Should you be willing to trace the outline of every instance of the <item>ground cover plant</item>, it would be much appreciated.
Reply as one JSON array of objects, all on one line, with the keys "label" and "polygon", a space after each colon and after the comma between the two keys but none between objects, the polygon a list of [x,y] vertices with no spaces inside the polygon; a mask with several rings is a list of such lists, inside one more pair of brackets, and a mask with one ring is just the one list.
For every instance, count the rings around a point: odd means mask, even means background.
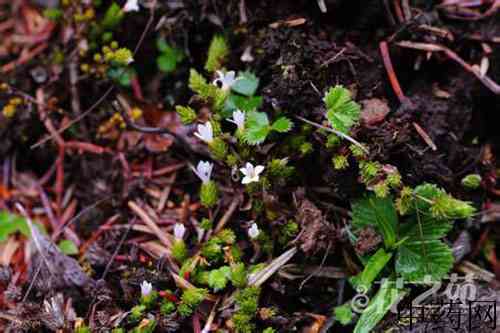
[{"label": "ground cover plant", "polygon": [[[439,328],[456,329],[457,321],[450,321],[451,301],[462,302],[465,319],[457,320],[472,332],[494,332],[497,318],[475,305],[500,300],[497,249],[499,209],[498,166],[499,141],[495,110],[500,94],[498,1],[355,1],[333,0],[302,1],[114,0],[0,0],[0,328],[1,332],[238,332],[413,332]],[[435,309],[438,303],[441,316],[419,317],[411,313],[411,306]]]}]

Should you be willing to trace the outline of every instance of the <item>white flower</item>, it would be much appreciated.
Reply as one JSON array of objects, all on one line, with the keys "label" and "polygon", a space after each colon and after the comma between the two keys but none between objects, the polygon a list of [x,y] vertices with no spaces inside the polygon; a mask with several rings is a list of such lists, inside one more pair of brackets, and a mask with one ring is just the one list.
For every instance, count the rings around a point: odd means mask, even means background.
[{"label": "white flower", "polygon": [[197,130],[198,131],[193,134],[201,140],[207,143],[211,143],[213,140],[213,129],[211,124],[209,121],[204,124],[200,124],[197,126]]},{"label": "white flower", "polygon": [[184,225],[180,223],[176,223],[174,227],[174,236],[176,240],[182,240],[184,236],[186,229]]},{"label": "white flower", "polygon": [[152,284],[145,280],[141,283],[140,288],[141,286],[141,294],[144,298],[145,297],[149,296],[153,289],[153,288]]},{"label": "white flower", "polygon": [[251,163],[247,162],[244,168],[240,168],[241,172],[244,176],[242,180],[242,184],[247,184],[253,182],[258,182],[259,180],[259,174],[263,173],[264,167],[265,166],[259,165],[258,165],[254,167]]},{"label": "white flower", "polygon": [[229,71],[225,73],[221,71],[216,71],[217,76],[218,76],[213,82],[213,84],[217,86],[218,83],[220,83],[222,87],[220,88],[224,91],[228,91],[234,84],[238,79],[235,78],[235,72],[233,71]]},{"label": "white flower", "polygon": [[127,0],[126,4],[124,5],[123,10],[124,12],[139,11],[139,9],[140,9],[138,4],[138,0]]},{"label": "white flower", "polygon": [[210,181],[210,179],[213,167],[213,164],[209,162],[205,161],[200,161],[195,169],[192,165],[191,168],[193,171],[200,179],[203,183]]},{"label": "white flower", "polygon": [[260,233],[260,231],[256,223],[252,223],[251,227],[248,230],[248,234],[251,239],[254,239],[258,237]]},{"label": "white flower", "polygon": [[240,110],[235,110],[233,113],[232,118],[226,119],[230,122],[236,124],[239,130],[244,130],[245,122],[245,113]]}]

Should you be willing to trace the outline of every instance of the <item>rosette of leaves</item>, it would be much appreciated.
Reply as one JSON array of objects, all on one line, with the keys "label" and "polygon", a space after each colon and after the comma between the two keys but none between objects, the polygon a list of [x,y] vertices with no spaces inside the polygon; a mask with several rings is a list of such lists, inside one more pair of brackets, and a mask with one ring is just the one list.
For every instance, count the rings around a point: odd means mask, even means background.
[{"label": "rosette of leaves", "polygon": [[[395,260],[395,272],[407,281],[422,281],[427,275],[433,280],[438,280],[448,273],[454,263],[451,249],[442,240],[452,228],[450,221],[455,218],[464,218],[471,215],[475,210],[467,203],[454,198],[432,184],[422,184],[413,190],[413,209],[404,217],[398,217],[396,208],[391,197],[381,198],[371,195],[354,203],[352,223],[355,231],[368,226],[374,227],[382,235],[384,242],[384,248],[379,249],[368,261],[363,272],[353,280],[354,284],[363,284],[368,287],[393,256]],[[435,205],[440,205],[443,197],[447,200],[448,207],[446,213],[435,209]],[[403,223],[398,223],[401,219]]]}]

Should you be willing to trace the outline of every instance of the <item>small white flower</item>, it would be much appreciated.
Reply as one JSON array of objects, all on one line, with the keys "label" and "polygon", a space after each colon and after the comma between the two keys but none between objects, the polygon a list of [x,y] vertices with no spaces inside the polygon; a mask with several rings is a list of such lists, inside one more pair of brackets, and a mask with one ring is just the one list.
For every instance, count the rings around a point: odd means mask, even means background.
[{"label": "small white flower", "polygon": [[235,72],[233,71],[229,71],[225,73],[221,71],[216,71],[217,76],[218,76],[213,82],[213,84],[217,86],[219,82],[220,83],[222,87],[220,88],[224,91],[228,91],[234,84],[238,79],[235,78]]},{"label": "small white flower", "polygon": [[253,182],[258,182],[259,180],[259,175],[263,172],[264,168],[264,166],[260,165],[258,165],[254,167],[251,163],[247,162],[244,168],[240,168],[241,172],[244,176],[242,180],[242,184],[247,184]]},{"label": "small white flower", "polygon": [[212,142],[213,140],[213,129],[211,124],[208,120],[205,124],[200,124],[197,126],[197,130],[198,131],[193,134],[201,140],[208,144]]},{"label": "small white flower", "polygon": [[184,225],[180,223],[176,223],[174,227],[174,236],[176,240],[182,240],[184,236],[186,229]]},{"label": "small white flower", "polygon": [[232,123],[236,124],[239,130],[242,131],[244,130],[245,122],[245,114],[243,111],[239,110],[235,110],[233,113],[232,118],[233,119],[229,118],[227,120]]},{"label": "small white flower", "polygon": [[152,284],[145,280],[141,283],[140,288],[141,286],[141,294],[144,298],[145,297],[149,296],[153,289],[153,288]]},{"label": "small white flower", "polygon": [[139,7],[138,0],[127,0],[126,4],[124,5],[123,10],[124,12],[139,11],[140,8]]},{"label": "small white flower", "polygon": [[200,161],[195,169],[192,165],[191,168],[193,171],[200,179],[203,183],[210,181],[210,179],[213,167],[213,164],[207,161]]},{"label": "small white flower", "polygon": [[256,223],[252,223],[251,227],[248,230],[248,234],[251,239],[254,239],[258,237],[260,233],[260,231]]}]

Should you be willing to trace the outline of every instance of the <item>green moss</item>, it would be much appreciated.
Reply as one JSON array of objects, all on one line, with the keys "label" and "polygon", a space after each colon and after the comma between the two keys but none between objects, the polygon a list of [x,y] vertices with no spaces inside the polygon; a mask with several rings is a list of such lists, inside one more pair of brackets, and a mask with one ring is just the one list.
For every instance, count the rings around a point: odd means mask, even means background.
[{"label": "green moss", "polygon": [[216,205],[219,197],[219,193],[218,188],[215,182],[210,180],[206,182],[202,183],[200,190],[200,200],[202,205],[208,208],[210,208]]},{"label": "green moss", "polygon": [[137,305],[132,308],[130,313],[129,317],[131,321],[136,321],[140,320],[143,316],[146,310],[146,306],[141,304],[142,305]]},{"label": "green moss", "polygon": [[174,312],[176,309],[175,303],[169,300],[165,299],[164,298],[160,306],[160,313],[165,316],[166,315],[168,315]]},{"label": "green moss", "polygon": [[182,106],[178,105],[175,109],[180,118],[182,123],[186,125],[193,123],[197,118],[197,114],[196,113],[193,109],[188,106]]},{"label": "green moss", "polygon": [[182,240],[175,240],[173,243],[171,251],[172,255],[173,258],[177,261],[181,263],[188,258],[188,251],[185,242]]},{"label": "green moss", "polygon": [[242,288],[246,286],[247,280],[247,271],[245,265],[242,263],[238,263],[231,266],[231,270],[230,279],[232,283],[235,287]]},{"label": "green moss", "polygon": [[470,174],[466,176],[461,180],[461,182],[462,186],[467,189],[476,189],[480,187],[482,179],[480,175],[478,174]]},{"label": "green moss", "polygon": [[223,161],[225,158],[228,150],[228,146],[225,142],[225,141],[220,138],[216,137],[209,145],[209,149],[212,155],[216,160]]},{"label": "green moss", "polygon": [[205,69],[209,72],[214,72],[222,67],[222,64],[225,60],[229,53],[229,48],[226,40],[223,36],[215,35],[212,39],[209,48],[208,53],[207,60],[205,64]]},{"label": "green moss", "polygon": [[346,169],[349,165],[349,163],[347,157],[347,156],[340,154],[336,155],[332,158],[332,160],[333,166],[335,170],[342,170]]}]

